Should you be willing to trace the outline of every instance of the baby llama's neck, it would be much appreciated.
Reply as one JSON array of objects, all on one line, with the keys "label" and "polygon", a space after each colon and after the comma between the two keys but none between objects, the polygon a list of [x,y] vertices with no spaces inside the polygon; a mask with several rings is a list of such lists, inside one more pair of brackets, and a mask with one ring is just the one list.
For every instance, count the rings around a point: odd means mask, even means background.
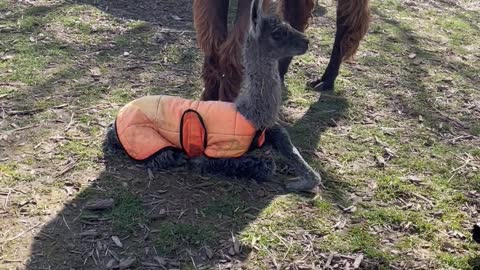
[{"label": "baby llama's neck", "polygon": [[270,127],[277,121],[281,103],[281,92],[282,86],[278,69],[278,60],[267,57],[261,52],[260,48],[253,43],[247,40],[243,53],[244,75],[240,93],[235,103],[238,111],[258,129],[262,129]]}]

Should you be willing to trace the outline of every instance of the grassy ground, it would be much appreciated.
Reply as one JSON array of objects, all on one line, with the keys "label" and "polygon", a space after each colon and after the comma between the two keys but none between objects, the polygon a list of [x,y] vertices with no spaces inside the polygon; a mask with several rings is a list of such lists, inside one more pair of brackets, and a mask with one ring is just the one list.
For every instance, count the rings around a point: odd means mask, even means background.
[{"label": "grassy ground", "polygon": [[330,1],[322,1],[308,34],[313,43],[308,54],[296,59],[289,74],[284,110],[293,139],[309,162],[322,172],[327,189],[314,196],[286,194],[279,183],[289,178],[288,167],[281,167],[274,182],[263,185],[199,177],[180,170],[169,172],[150,172],[131,163],[123,156],[103,154],[101,144],[105,129],[121,106],[133,98],[148,94],[169,94],[197,98],[202,84],[198,78],[202,60],[195,44],[191,18],[191,1],[166,0],[124,1],[20,1],[0,0],[0,269],[103,269],[110,267],[153,269],[196,269],[219,268],[276,269],[353,268],[356,261],[364,269],[480,269],[480,247],[471,240],[469,230],[479,218],[480,198],[480,26],[480,7],[477,0],[416,1],[380,0],[373,3],[374,22],[355,62],[343,66],[334,93],[320,94],[304,89],[307,79],[320,75],[327,63],[333,38],[335,10]]}]

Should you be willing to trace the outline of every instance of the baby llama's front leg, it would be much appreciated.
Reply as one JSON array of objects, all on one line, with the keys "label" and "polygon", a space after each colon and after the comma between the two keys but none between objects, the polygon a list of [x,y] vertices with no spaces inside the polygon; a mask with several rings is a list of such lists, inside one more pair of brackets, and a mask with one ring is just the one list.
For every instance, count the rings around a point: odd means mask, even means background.
[{"label": "baby llama's front leg", "polygon": [[310,191],[320,184],[321,186],[321,177],[303,158],[298,150],[292,143],[288,133],[285,128],[277,124],[266,131],[266,138],[269,143],[272,144],[273,148],[288,160],[289,164],[293,166],[295,173],[299,176],[299,180],[286,184],[287,189],[299,191]]},{"label": "baby llama's front leg", "polygon": [[244,179],[253,179],[260,182],[268,181],[273,175],[275,170],[275,164],[272,158],[262,158],[251,156],[244,156],[237,158],[209,158],[202,156],[189,160],[190,168],[194,171],[201,174],[216,175],[222,175],[228,177],[234,177]]},{"label": "baby llama's front leg", "polygon": [[165,170],[172,169],[183,166],[187,164],[187,155],[181,151],[173,150],[169,149],[165,149],[156,154],[150,158],[144,163],[147,168],[159,170]]}]

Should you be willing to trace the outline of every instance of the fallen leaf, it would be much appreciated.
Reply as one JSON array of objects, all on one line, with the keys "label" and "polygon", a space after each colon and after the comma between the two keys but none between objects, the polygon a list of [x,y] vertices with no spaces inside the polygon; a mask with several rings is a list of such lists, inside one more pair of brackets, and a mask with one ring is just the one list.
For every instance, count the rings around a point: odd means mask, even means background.
[{"label": "fallen leaf", "polygon": [[410,53],[408,56],[409,59],[413,59],[416,58],[416,54],[414,53]]}]

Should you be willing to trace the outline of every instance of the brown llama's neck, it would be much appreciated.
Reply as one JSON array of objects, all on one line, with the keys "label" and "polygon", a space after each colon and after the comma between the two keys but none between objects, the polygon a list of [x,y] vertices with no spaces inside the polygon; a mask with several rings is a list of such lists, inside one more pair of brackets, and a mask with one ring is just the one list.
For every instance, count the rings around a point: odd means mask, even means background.
[{"label": "brown llama's neck", "polygon": [[282,86],[278,69],[278,60],[273,58],[266,57],[261,48],[255,41],[247,40],[243,51],[244,77],[242,83],[240,94],[235,103],[238,111],[248,120],[254,124],[257,129],[261,129],[271,127],[277,121],[281,103],[281,92]]}]

